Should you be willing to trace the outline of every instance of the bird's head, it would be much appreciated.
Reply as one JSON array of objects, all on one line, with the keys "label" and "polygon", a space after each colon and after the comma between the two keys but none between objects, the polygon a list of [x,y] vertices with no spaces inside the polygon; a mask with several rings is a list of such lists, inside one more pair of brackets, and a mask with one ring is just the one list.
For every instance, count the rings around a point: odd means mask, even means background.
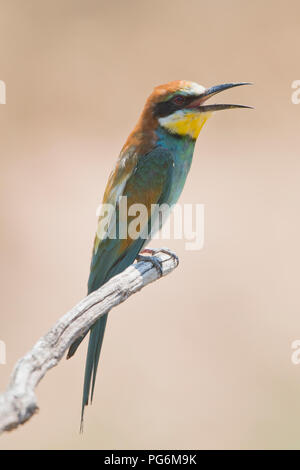
[{"label": "bird's head", "polygon": [[235,87],[248,84],[246,83],[231,83],[214,86],[210,88],[206,88],[196,83],[188,81],[178,80],[156,87],[148,99],[142,117],[151,125],[156,127],[160,126],[170,133],[179,136],[186,136],[193,139],[197,138],[203,126],[212,113],[216,111],[237,108],[248,108],[247,106],[230,104],[206,104],[207,100],[213,96],[225,90]]}]

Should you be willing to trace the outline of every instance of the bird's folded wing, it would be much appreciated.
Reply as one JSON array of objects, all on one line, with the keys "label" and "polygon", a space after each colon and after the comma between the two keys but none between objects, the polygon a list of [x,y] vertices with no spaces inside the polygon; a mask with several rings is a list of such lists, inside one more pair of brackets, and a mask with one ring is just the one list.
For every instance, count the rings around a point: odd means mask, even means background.
[{"label": "bird's folded wing", "polygon": [[[96,235],[89,282],[89,292],[97,288],[113,276],[124,270],[132,263],[147,241],[147,235],[155,223],[157,212],[153,207],[164,203],[168,198],[171,186],[173,167],[173,160],[169,151],[158,148],[139,158],[131,173],[119,183],[122,187],[117,188],[112,179],[109,183],[110,190],[106,192],[105,200],[114,203],[105,233],[103,231],[103,221],[104,213],[100,215],[97,234]],[[121,203],[125,205],[120,207]]]}]

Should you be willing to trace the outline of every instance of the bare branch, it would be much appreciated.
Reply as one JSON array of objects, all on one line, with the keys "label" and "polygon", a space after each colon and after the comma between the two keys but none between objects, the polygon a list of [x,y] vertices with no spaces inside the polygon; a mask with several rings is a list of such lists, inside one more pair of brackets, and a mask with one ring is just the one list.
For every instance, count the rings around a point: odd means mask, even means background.
[{"label": "bare branch", "polygon": [[[150,261],[142,261],[129,267],[122,273],[116,276],[99,289],[82,300],[61,318],[57,322],[46,335],[42,337],[28,353],[18,361],[15,367],[7,391],[0,396],[0,432],[11,430],[26,422],[38,409],[35,388],[48,370],[57,365],[70,345],[78,338],[88,331],[95,321],[117,305],[123,302],[129,297],[150,283],[159,279],[162,275]],[[167,275],[178,266],[178,257],[174,254],[161,251],[155,255],[161,266],[163,276]]]}]

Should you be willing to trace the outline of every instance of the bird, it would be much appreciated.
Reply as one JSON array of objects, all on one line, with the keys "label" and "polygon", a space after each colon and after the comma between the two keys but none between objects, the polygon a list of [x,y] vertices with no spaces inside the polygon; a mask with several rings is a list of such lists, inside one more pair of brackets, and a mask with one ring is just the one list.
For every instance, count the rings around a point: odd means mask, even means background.
[{"label": "bird", "polygon": [[[103,205],[109,204],[113,209],[113,217],[108,220],[106,232],[98,230],[105,214],[100,214],[93,248],[88,285],[88,294],[98,289],[110,279],[123,271],[147,251],[145,247],[153,235],[152,227],[160,228],[160,224],[155,220],[158,216],[157,212],[151,213],[151,205],[168,204],[170,208],[178,201],[184,186],[191,166],[196,141],[204,125],[214,112],[236,108],[250,108],[249,106],[230,104],[207,104],[208,99],[228,89],[250,84],[245,82],[221,84],[207,88],[195,82],[184,80],[176,80],[163,85],[156,86],[146,102],[137,124],[125,142],[115,166],[109,177],[103,199]],[[85,368],[81,414],[81,431],[83,424],[85,407],[93,400],[97,370],[107,321],[108,314],[105,314],[91,326]],[[143,230],[150,236],[124,237],[106,235],[115,228],[122,226],[126,233],[130,218],[126,219],[119,213],[121,197],[126,197],[128,207],[133,204],[143,204],[148,210],[148,217],[144,217],[140,224],[140,234]],[[69,359],[73,356],[85,336],[84,334],[70,346],[67,357]]]}]

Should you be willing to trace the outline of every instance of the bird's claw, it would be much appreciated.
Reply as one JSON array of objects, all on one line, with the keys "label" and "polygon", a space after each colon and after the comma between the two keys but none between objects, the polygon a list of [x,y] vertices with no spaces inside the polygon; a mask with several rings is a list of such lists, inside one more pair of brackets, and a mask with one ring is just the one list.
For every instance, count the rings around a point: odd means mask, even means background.
[{"label": "bird's claw", "polygon": [[[161,277],[163,274],[161,261],[160,261],[154,256],[158,253],[164,253],[170,256],[170,258],[175,258],[178,265],[179,260],[176,254],[170,250],[166,248],[153,249],[149,248],[145,248],[137,257],[136,260],[138,261],[151,262],[153,266],[157,269]],[[147,253],[148,255],[147,256],[143,255],[143,253]]]},{"label": "bird's claw", "polygon": [[153,256],[154,255],[155,255],[158,253],[164,253],[170,256],[170,258],[174,258],[176,260],[177,264],[179,263],[179,259],[175,252],[174,252],[167,248],[160,248],[156,249],[146,248],[143,250],[142,250],[141,254],[144,253],[148,253]]},{"label": "bird's claw", "polygon": [[163,273],[162,270],[161,262],[154,256],[145,256],[141,254],[139,254],[136,259],[138,261],[151,262],[153,266],[157,269],[157,270],[161,277]]}]

